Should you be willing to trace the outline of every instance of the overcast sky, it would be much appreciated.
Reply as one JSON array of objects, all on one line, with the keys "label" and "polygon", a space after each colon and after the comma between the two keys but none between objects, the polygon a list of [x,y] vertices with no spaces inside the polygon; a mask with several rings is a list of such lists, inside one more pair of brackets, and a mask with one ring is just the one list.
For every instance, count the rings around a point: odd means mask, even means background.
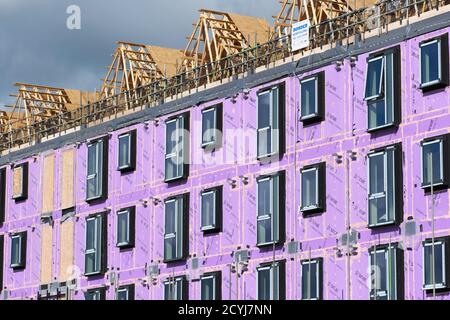
[{"label": "overcast sky", "polygon": [[[280,7],[278,0],[94,0],[0,0],[0,107],[5,104],[11,104],[14,100],[7,96],[16,91],[12,83],[20,82],[91,91],[98,89],[110,63],[117,41],[128,41],[184,49],[187,43],[186,37],[190,35],[198,16],[198,9],[205,8],[263,17],[271,24]],[[78,5],[81,10],[81,30],[69,30],[65,24],[70,15],[65,12],[70,5]]]}]

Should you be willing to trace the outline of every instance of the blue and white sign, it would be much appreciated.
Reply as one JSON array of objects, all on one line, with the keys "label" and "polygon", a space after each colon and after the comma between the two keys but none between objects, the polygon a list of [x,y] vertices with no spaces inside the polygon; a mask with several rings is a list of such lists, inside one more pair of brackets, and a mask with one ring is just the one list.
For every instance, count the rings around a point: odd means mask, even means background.
[{"label": "blue and white sign", "polygon": [[309,32],[310,24],[309,20],[303,20],[303,21],[296,23],[292,25],[291,40],[292,46],[292,52],[294,52],[308,47],[309,45]]}]

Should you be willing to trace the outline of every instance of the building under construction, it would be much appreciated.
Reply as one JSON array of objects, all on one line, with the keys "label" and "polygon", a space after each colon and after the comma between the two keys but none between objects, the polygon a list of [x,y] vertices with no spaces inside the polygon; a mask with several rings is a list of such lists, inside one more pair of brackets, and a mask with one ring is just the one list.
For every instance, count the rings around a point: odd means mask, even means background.
[{"label": "building under construction", "polygon": [[[202,9],[184,48],[176,49],[119,41],[100,91],[86,92],[17,82],[16,102],[0,113],[0,299],[109,300],[185,299],[336,300],[450,299],[450,103],[449,62],[450,0],[283,0],[273,22],[255,17]],[[298,48],[298,31],[304,44]]]}]

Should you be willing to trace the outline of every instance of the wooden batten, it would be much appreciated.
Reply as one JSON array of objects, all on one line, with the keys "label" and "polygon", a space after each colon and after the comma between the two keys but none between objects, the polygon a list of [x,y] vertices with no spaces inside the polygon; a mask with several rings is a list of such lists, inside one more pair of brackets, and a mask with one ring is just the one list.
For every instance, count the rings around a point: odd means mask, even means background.
[{"label": "wooden batten", "polygon": [[61,180],[61,209],[66,209],[71,208],[75,205],[74,192],[75,167],[75,149],[69,149],[62,152]]},{"label": "wooden batten", "polygon": [[41,265],[40,280],[41,284],[50,284],[53,280],[53,227],[47,224],[43,224],[41,232]]},{"label": "wooden batten", "polygon": [[54,202],[54,192],[55,158],[54,154],[44,156],[43,172],[42,193],[42,214],[51,213],[54,209],[53,200]]}]

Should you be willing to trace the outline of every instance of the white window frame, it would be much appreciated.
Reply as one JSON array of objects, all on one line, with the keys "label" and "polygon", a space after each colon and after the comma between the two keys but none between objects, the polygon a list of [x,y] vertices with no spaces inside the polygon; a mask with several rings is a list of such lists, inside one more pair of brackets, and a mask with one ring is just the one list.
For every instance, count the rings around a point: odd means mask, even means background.
[{"label": "white window frame", "polygon": [[[164,290],[167,290],[168,287],[169,289],[172,284],[173,286],[173,299],[168,299],[170,300],[177,301],[182,299],[184,297],[178,297],[178,286],[181,286],[181,295],[183,295],[183,292],[185,283],[185,279],[182,275],[181,277],[177,277],[168,279],[164,282]],[[165,296],[165,291],[164,294]]]},{"label": "white window frame", "polygon": [[[420,51],[419,49],[420,72],[420,87],[422,88],[426,88],[436,84],[438,84],[442,82],[442,54],[441,50],[442,46],[442,40],[439,38],[435,39],[428,41],[419,44]],[[422,74],[422,48],[435,44],[436,42],[438,46],[438,61],[439,79],[435,80],[429,82],[423,83]]]},{"label": "white window frame", "polygon": [[[117,218],[116,233],[117,241],[116,245],[119,247],[124,247],[130,245],[130,222],[131,218],[130,209],[122,209],[117,212]],[[126,214],[127,218],[127,231],[126,242],[119,242],[119,226],[120,228],[119,222],[120,220],[118,216],[122,214]]]},{"label": "white window frame", "polygon": [[203,295],[203,281],[208,280],[212,280],[213,286],[213,296],[211,300],[215,300],[217,299],[216,294],[216,286],[217,276],[213,274],[207,274],[209,275],[205,275],[201,276],[200,280],[201,294],[201,299]]},{"label": "white window frame", "polygon": [[[307,78],[300,81],[300,120],[305,121],[303,120],[308,120],[316,117],[319,116],[318,94],[319,87],[318,86],[319,79],[318,76],[312,76],[314,77]],[[302,96],[303,84],[304,84],[311,81],[314,81],[315,88],[314,105],[314,113],[309,115],[303,116],[303,109],[304,107],[302,103]]]},{"label": "white window frame", "polygon": [[[186,137],[185,137],[183,132],[184,128],[184,123],[185,119],[183,115],[174,118],[166,121],[165,138],[165,171],[167,170],[167,161],[170,159],[176,159],[175,164],[176,162],[176,175],[170,178],[167,178],[167,173],[165,172],[165,181],[169,182],[177,180],[183,177],[184,171],[183,167],[180,172],[179,171],[180,158],[179,153],[181,147],[181,157],[183,161],[183,165],[184,167],[184,158],[185,154],[184,145]],[[172,153],[168,154],[167,145],[167,139],[169,139],[167,129],[168,124],[172,124],[170,123],[175,123],[175,137],[177,140],[174,149]],[[181,146],[178,141],[178,137],[182,136],[182,141]],[[172,139],[172,137],[169,138]]]},{"label": "white window frame", "polygon": [[385,54],[383,54],[383,55],[371,58],[367,61],[366,75],[365,84],[365,91],[367,91],[368,75],[369,67],[370,63],[382,59],[381,72],[379,87],[379,93],[375,95],[369,97],[365,97],[364,101],[371,101],[379,99],[383,94],[383,84],[385,81],[385,71],[386,73],[385,67],[386,63],[385,58]]},{"label": "white window frame", "polygon": [[[302,169],[301,172],[301,210],[302,212],[306,212],[319,209],[320,208],[319,185],[319,170],[320,168],[316,166],[317,167],[313,167],[306,169]],[[306,207],[303,205],[304,201],[303,196],[303,174],[305,173],[312,172],[310,171],[315,171],[315,177],[316,201],[315,199],[316,204],[311,206]]]},{"label": "white window frame", "polygon": [[[218,131],[217,124],[217,106],[213,106],[202,110],[202,145],[200,145],[204,148],[209,146],[216,145],[217,141],[217,129]],[[210,113],[208,112],[213,112],[213,120],[214,118],[213,128],[209,128],[206,130],[214,132],[213,133],[213,137],[212,141],[204,141],[205,137],[205,132],[203,132],[203,124],[204,118],[203,118],[205,114]]]},{"label": "white window frame", "polygon": [[[132,136],[131,132],[129,132],[118,136],[119,147],[118,148],[118,169],[121,170],[129,169],[131,166],[131,154],[132,150],[131,146],[132,142]],[[120,164],[121,156],[121,150],[120,145],[121,139],[123,139],[126,138],[127,140],[128,146],[127,163],[122,165]]]},{"label": "white window frame", "polygon": [[[101,273],[102,263],[101,258],[102,260],[102,247],[101,242],[99,246],[99,240],[98,235],[100,230],[101,233],[103,231],[98,228],[102,228],[102,223],[98,222],[103,219],[100,215],[96,215],[87,218],[86,221],[85,247],[85,252],[84,256],[85,262],[85,269],[86,267],[86,256],[89,254],[93,254],[95,259],[95,264],[94,262],[95,269],[91,272],[85,272],[85,276],[96,275]],[[94,245],[92,249],[87,249],[87,244],[88,228],[87,226],[89,221],[93,221],[91,220],[95,221],[94,234]],[[106,235],[101,235],[104,236]]]},{"label": "white window frame", "polygon": [[[267,177],[264,177],[257,180],[257,184],[258,192],[256,193],[257,213],[257,227],[259,222],[269,220],[271,221],[270,225],[271,231],[271,239],[272,241],[262,243],[258,243],[259,246],[263,246],[271,244],[273,244],[275,240],[274,237],[274,227],[273,229],[274,223],[273,219],[274,217],[274,187],[273,185],[274,183],[272,175]],[[259,187],[260,183],[263,183],[267,181],[269,181],[269,185],[270,195],[269,203],[271,212],[269,214],[265,213],[261,215],[260,216],[259,207]],[[258,237],[258,226],[257,228],[257,239]]]},{"label": "white window frame", "polygon": [[[434,244],[435,248],[435,252],[436,250],[436,246],[439,245],[441,246],[442,254],[442,268],[443,276],[442,274],[443,283],[436,283],[435,285],[431,284],[428,285],[424,282],[426,281],[425,268],[426,265],[425,260],[425,247],[431,247],[434,245],[431,241],[423,244],[422,249],[422,254],[423,276],[423,290],[433,290],[433,288],[437,289],[437,290],[446,288],[447,287],[446,283],[447,283],[446,265],[445,265],[447,257],[446,254],[446,245],[447,245],[446,241],[440,240],[435,240]],[[434,266],[435,268],[436,270],[436,266]],[[432,270],[429,271],[432,272]],[[431,269],[431,264],[430,267]]]},{"label": "white window frame", "polygon": [[[257,277],[256,286],[257,296],[259,300],[259,282],[260,272],[263,271],[269,271],[270,282],[269,280],[270,287],[269,292],[270,290],[270,300],[279,300],[280,292],[280,263],[278,262],[273,263],[275,264],[268,264],[260,266],[257,267]],[[277,290],[279,296],[275,297],[274,292],[275,292],[274,283],[274,269],[277,268],[278,270],[277,274],[278,276],[276,280],[276,285],[278,286]]]},{"label": "white window frame", "polygon": [[[14,269],[14,268],[18,268],[23,267],[24,263],[24,261],[22,261],[22,253],[23,239],[23,235],[22,233],[18,233],[11,236],[11,248],[15,248],[13,244],[15,239],[19,239],[19,244],[18,248],[19,251],[17,255],[18,259],[18,261],[11,261],[11,263],[10,267]],[[12,251],[11,253],[11,259],[12,257]]]},{"label": "white window frame", "polygon": [[[431,183],[425,185],[424,176],[424,157],[423,159],[424,153],[424,146],[430,145],[434,144],[439,143],[440,155],[440,169],[441,177],[440,175],[441,182],[435,183],[437,182],[433,182],[433,186],[436,187],[443,185],[444,181],[444,139],[442,138],[438,138],[433,140],[427,141],[422,143],[421,148],[421,175],[422,189],[430,188],[431,187]],[[429,178],[433,177],[434,173],[432,171],[432,176]]]},{"label": "white window frame", "polygon": [[[316,272],[316,277],[315,282],[317,297],[311,298],[312,297],[307,298],[303,298],[303,290],[301,300],[308,301],[313,301],[320,300],[320,271],[320,263],[321,263],[319,259],[310,259],[301,262],[302,270],[302,275],[301,280],[303,285],[303,275],[304,277],[303,268],[306,267],[312,268],[310,267],[315,264]],[[309,282],[310,287],[312,284],[312,278]],[[311,268],[309,271],[309,275],[310,277],[311,279]]]},{"label": "white window frame", "polygon": [[[215,230],[217,227],[217,223],[216,219],[217,213],[217,209],[216,205],[217,199],[217,191],[215,188],[214,190],[210,190],[204,191],[201,194],[201,231],[208,231]],[[203,207],[203,197],[206,196],[213,194],[213,202],[212,221],[213,221],[212,225],[204,226],[203,223],[203,214],[204,216]]]},{"label": "white window frame", "polygon": [[[181,200],[181,197],[173,198],[165,201],[164,217],[167,218],[166,206],[170,203],[174,203],[174,233],[167,234],[165,229],[164,232],[164,248],[166,240],[175,239],[175,256],[165,261],[175,261],[180,260],[183,254],[184,247],[179,248],[178,244],[181,236],[182,247],[184,245],[182,240],[184,236],[183,232],[184,226],[179,228],[180,223],[183,224],[179,220],[179,201]],[[184,212],[181,212],[181,216],[185,214]],[[180,234],[178,234],[178,229],[180,229]],[[165,220],[164,223],[165,226]],[[163,258],[166,259],[166,257]],[[184,207],[184,202],[183,205]]]},{"label": "white window frame", "polygon": [[[88,150],[87,151],[87,158],[86,175],[87,179],[86,184],[86,195],[87,201],[91,201],[100,198],[102,194],[103,190],[103,178],[104,180],[102,169],[103,171],[103,160],[105,155],[103,153],[103,144],[106,143],[102,140],[98,140],[87,145]],[[95,173],[89,174],[89,152],[91,148],[95,148]],[[89,181],[95,179],[96,183],[96,191],[94,196],[88,197],[89,187]],[[100,157],[100,153],[102,153],[101,160]]]},{"label": "white window frame", "polygon": [[[274,138],[275,130],[280,130],[280,128],[274,129],[275,125],[274,124],[274,92],[278,93],[277,94],[277,109],[278,117],[280,117],[280,113],[279,98],[280,91],[278,86],[275,86],[262,92],[258,93],[257,98],[258,96],[257,115],[256,113],[257,121],[257,158],[260,159],[271,157],[279,153],[279,143],[274,144]],[[259,120],[259,97],[268,94],[270,98],[269,119],[270,125],[267,127],[260,127]],[[261,134],[260,133],[265,131],[269,132],[268,136],[270,136],[270,142],[271,150],[264,154],[259,154],[260,148],[260,143],[259,138]],[[276,136],[279,137],[279,134]]]},{"label": "white window frame", "polygon": [[127,286],[123,286],[125,287],[120,287],[117,289],[116,296],[116,300],[120,300],[118,298],[120,293],[124,293],[125,291],[126,295],[126,299],[124,300],[129,300],[129,287]]},{"label": "white window frame", "polygon": [[[384,253],[384,258],[386,262],[386,281],[387,281],[386,285],[387,291],[382,291],[376,288],[369,287],[370,291],[369,294],[371,299],[376,299],[385,297],[389,300],[393,300],[397,299],[397,292],[398,288],[397,279],[398,276],[397,271],[397,249],[391,245],[386,247],[374,248],[369,252],[369,266],[377,268],[376,261],[377,263],[376,254],[380,253]],[[391,288],[390,283],[392,282],[395,287],[394,292],[391,292]],[[393,262],[393,268],[391,271],[391,259]],[[372,295],[372,289],[375,292]]]}]

